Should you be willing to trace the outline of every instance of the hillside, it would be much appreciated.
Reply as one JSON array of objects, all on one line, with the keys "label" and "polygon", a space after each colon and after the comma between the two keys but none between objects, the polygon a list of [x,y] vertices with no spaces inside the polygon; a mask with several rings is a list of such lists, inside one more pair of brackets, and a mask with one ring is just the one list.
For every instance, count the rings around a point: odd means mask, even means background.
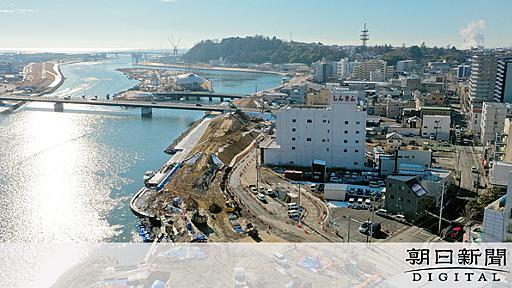
[{"label": "hillside", "polygon": [[206,63],[210,60],[214,60],[222,57],[232,63],[258,63],[271,62],[275,64],[286,63],[305,63],[309,64],[313,62],[324,58],[327,60],[337,60],[346,56],[345,51],[340,48],[334,46],[330,46],[314,43],[285,42],[274,37],[272,38],[260,36],[253,36],[244,38],[236,37],[226,38],[218,42],[207,40],[202,41],[189,50],[184,56],[185,61]]}]

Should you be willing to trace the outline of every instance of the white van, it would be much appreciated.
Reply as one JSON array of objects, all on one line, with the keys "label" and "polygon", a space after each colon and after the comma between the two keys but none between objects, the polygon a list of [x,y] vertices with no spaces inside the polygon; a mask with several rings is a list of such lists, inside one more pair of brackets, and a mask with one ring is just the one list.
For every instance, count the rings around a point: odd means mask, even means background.
[{"label": "white van", "polygon": [[296,203],[288,203],[287,205],[287,209],[288,211],[293,210],[297,210],[299,209],[299,205]]}]

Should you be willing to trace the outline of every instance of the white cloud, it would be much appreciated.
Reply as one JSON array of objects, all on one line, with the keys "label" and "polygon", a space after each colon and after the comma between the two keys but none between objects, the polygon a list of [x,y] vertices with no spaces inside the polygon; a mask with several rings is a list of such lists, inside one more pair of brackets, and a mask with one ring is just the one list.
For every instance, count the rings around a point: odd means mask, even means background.
[{"label": "white cloud", "polygon": [[480,20],[471,22],[466,26],[459,31],[459,35],[463,37],[464,40],[463,47],[467,49],[471,48],[475,48],[482,45],[485,39],[483,33],[482,33],[486,26],[485,20],[481,19]]},{"label": "white cloud", "polygon": [[37,12],[37,10],[31,9],[0,9],[0,14],[32,14]]},{"label": "white cloud", "polygon": [[160,0],[161,2],[170,3],[174,3],[177,1],[175,0]]}]

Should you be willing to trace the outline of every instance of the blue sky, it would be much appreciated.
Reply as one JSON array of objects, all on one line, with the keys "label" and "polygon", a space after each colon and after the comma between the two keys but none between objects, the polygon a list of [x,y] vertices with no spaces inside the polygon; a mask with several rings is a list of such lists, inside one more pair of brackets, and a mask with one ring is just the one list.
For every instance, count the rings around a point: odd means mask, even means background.
[{"label": "blue sky", "polygon": [[351,0],[259,0],[55,0],[0,0],[0,25],[1,29],[0,48],[165,48],[169,46],[167,39],[170,34],[182,38],[182,48],[186,48],[203,39],[220,39],[227,36],[242,36],[259,34],[289,39],[291,32],[293,40],[331,44],[357,44],[361,27],[366,21],[370,30],[370,44],[415,45],[425,41],[428,46],[445,46],[449,44],[462,48],[465,37],[482,40],[485,47],[512,46],[512,22],[510,15],[512,0]]}]

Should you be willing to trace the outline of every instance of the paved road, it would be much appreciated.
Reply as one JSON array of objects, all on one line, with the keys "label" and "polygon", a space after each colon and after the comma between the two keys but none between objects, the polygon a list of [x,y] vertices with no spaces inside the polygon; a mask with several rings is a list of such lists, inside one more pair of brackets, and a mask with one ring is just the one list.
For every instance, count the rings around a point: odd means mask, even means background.
[{"label": "paved road", "polygon": [[[245,212],[249,212],[252,217],[258,219],[259,230],[267,230],[269,225],[271,226],[271,233],[290,241],[307,241],[318,242],[327,240],[311,229],[303,225],[299,228],[296,222],[288,218],[286,207],[279,203],[274,199],[267,197],[268,203],[266,204],[260,202],[248,189],[248,184],[255,184],[255,165],[256,155],[255,150],[252,150],[236,164],[229,179],[229,186],[231,190],[239,199],[242,204]],[[303,203],[308,203],[307,206],[315,206],[303,197]],[[306,220],[308,224],[316,220],[316,217],[310,220],[307,215]],[[311,215],[315,215],[317,211],[312,211]],[[250,215],[244,215],[245,218]]]},{"label": "paved road", "polygon": [[[477,192],[473,185],[474,182],[477,178],[477,173],[471,173],[471,167],[476,167],[479,171],[483,171],[482,163],[481,162],[482,156],[480,152],[475,147],[469,146],[456,146],[456,151],[459,158],[457,162],[457,170],[460,171],[461,179],[461,188],[471,191]],[[481,184],[488,184],[486,177],[481,177]],[[479,189],[479,193],[483,191],[483,189]]]}]

